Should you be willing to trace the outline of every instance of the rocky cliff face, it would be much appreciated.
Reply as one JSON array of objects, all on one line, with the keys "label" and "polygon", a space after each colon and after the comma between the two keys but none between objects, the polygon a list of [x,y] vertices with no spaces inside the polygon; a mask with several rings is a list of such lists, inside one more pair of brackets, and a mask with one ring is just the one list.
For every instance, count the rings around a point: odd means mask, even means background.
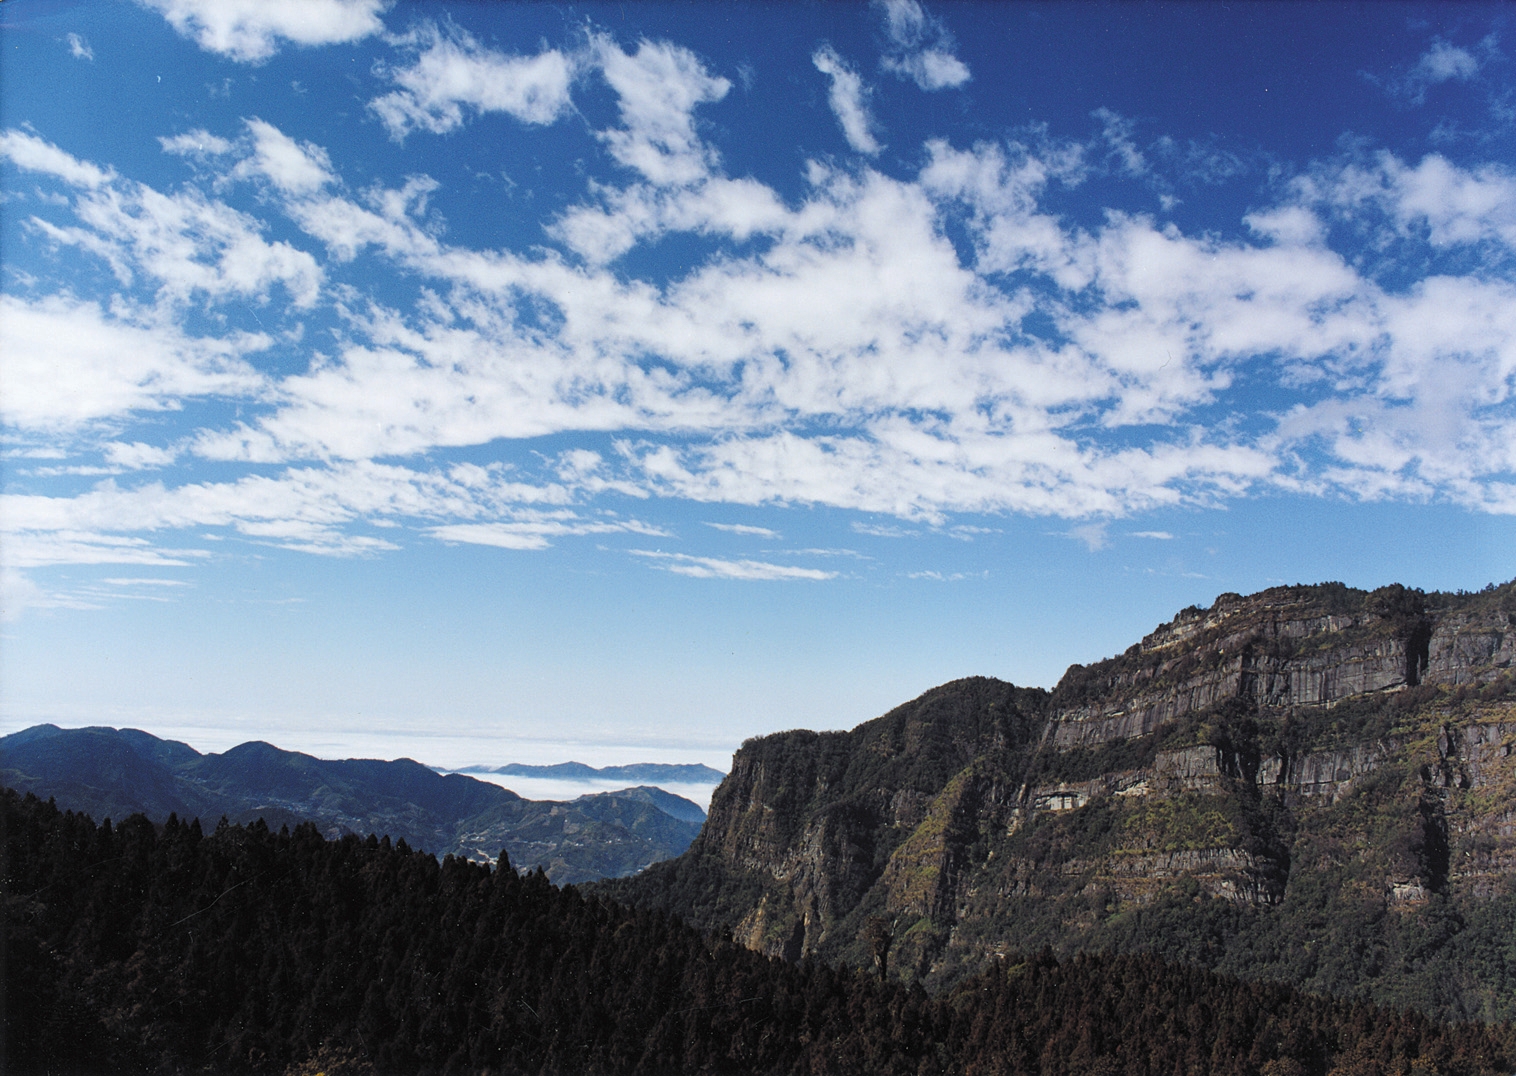
[{"label": "rocky cliff face", "polygon": [[745,743],[713,801],[705,830],[686,855],[623,884],[618,895],[668,908],[774,955],[870,962],[865,932],[888,929],[894,974],[940,985],[977,969],[995,953],[1032,947],[1142,949],[1244,975],[1275,977],[1461,1017],[1516,1011],[1516,731],[1516,587],[1515,583],[1478,594],[1426,595],[1394,586],[1367,594],[1338,585],[1280,588],[1184,611],[1117,658],[1071,670],[1051,693],[979,678],[947,684],[850,733],[786,733]]}]

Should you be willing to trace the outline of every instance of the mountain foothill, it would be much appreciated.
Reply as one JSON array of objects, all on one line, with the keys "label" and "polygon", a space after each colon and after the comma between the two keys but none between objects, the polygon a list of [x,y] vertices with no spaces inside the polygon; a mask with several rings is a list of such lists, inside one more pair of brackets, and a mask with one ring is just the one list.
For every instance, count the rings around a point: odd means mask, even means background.
[{"label": "mountain foothill", "polygon": [[[1516,581],[1476,592],[1285,586],[1186,609],[1117,657],[1070,669],[1052,691],[977,677],[946,683],[849,732],[787,731],[744,742],[700,827],[660,808],[661,790],[536,805],[498,787],[406,762],[327,762],[253,743],[213,756],[133,730],[35,728],[2,741],[6,942],[6,1072],[980,1073],[1238,1073],[1250,1076],[1512,1072],[1516,1059]],[[642,836],[631,860],[545,852],[540,836],[592,829]]]}]

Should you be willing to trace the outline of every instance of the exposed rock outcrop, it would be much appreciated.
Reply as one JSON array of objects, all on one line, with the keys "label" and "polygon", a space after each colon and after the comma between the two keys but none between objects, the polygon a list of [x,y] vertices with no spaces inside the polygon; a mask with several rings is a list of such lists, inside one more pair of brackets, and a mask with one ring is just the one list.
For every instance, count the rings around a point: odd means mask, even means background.
[{"label": "exposed rock outcrop", "polygon": [[[869,965],[866,924],[889,923],[893,939],[892,974],[948,983],[995,953],[1037,945],[1145,948],[1241,973],[1283,976],[1338,989],[1344,975],[1386,1000],[1444,996],[1455,976],[1431,983],[1425,937],[1460,936],[1439,923],[1499,923],[1467,902],[1516,902],[1516,590],[1515,583],[1474,595],[1424,595],[1395,586],[1367,593],[1332,584],[1219,597],[1210,609],[1187,609],[1117,658],[1070,670],[1051,693],[980,678],[953,682],[847,733],[785,733],[745,743],[712,803],[707,827],[686,855],[621,886],[619,895],[668,907],[773,955],[795,960],[810,954]],[[1498,987],[1460,971],[1459,998],[1506,988],[1516,1016],[1516,981]],[[1324,930],[1359,939],[1317,951],[1298,942]]]}]

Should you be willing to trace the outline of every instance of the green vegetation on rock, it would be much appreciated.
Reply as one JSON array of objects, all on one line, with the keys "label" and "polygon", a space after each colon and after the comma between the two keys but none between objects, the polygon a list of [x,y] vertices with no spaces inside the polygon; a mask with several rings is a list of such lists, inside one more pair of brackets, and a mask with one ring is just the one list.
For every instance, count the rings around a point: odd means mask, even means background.
[{"label": "green vegetation on rock", "polygon": [[1411,1007],[1446,1019],[1515,1020],[1516,1016],[1516,582],[1472,594],[1427,594],[1394,585],[1367,593],[1335,584],[1220,596],[1210,609],[1189,608],[1118,657],[1071,670],[1051,693],[980,678],[952,682],[847,733],[786,733],[747,742],[713,801],[707,826],[687,854],[604,888],[619,899],[668,910],[773,955],[873,965],[869,923],[892,925],[891,976],[935,990],[953,986],[1008,951],[1150,953],[1248,978],[1284,981],[1315,991]]}]

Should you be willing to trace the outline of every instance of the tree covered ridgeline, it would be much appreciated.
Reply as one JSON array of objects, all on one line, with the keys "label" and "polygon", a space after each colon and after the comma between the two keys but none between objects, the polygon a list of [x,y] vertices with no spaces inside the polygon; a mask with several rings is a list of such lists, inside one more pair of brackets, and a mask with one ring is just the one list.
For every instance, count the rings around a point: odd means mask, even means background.
[{"label": "tree covered ridgeline", "polygon": [[1302,995],[1280,985],[1245,983],[1136,956],[1007,959],[939,998],[853,970],[787,964],[699,934],[672,918],[553,887],[544,877],[419,853],[386,838],[324,840],[313,827],[219,826],[212,834],[173,818],[160,829],[139,814],[114,827],[7,790],[0,793],[5,947],[5,1071],[13,1073],[510,1073],[1006,1073],[1470,1074],[1509,1071],[1516,1056],[1511,1028],[1442,1027],[1421,1016]]}]

